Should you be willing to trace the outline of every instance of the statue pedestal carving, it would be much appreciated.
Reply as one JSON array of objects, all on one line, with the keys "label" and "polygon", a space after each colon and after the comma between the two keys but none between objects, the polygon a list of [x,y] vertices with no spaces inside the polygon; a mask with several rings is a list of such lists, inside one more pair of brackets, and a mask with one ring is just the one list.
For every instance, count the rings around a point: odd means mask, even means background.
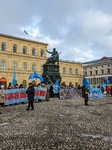
[{"label": "statue pedestal carving", "polygon": [[44,81],[45,84],[55,84],[57,78],[58,82],[61,82],[61,77],[59,71],[59,65],[51,64],[44,64],[43,67],[43,74],[42,74]]}]

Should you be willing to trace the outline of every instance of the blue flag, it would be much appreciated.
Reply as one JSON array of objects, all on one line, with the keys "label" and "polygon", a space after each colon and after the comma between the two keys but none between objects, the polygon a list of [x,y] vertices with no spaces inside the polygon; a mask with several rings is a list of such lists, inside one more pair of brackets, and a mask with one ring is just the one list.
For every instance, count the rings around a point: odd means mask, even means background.
[{"label": "blue flag", "polygon": [[28,33],[25,29],[24,32],[24,33],[28,35]]},{"label": "blue flag", "polygon": [[13,78],[12,85],[15,86],[16,82],[16,75],[14,70],[13,74]]},{"label": "blue flag", "polygon": [[107,84],[111,83],[109,82],[111,81],[107,80]]},{"label": "blue flag", "polygon": [[34,78],[33,74],[30,74],[29,79],[33,79]]},{"label": "blue flag", "polygon": [[55,85],[59,85],[59,83],[57,79],[56,80]]},{"label": "blue flag", "polygon": [[42,83],[44,80],[41,74],[40,73],[40,79]]},{"label": "blue flag", "polygon": [[90,89],[90,84],[88,78],[87,80],[87,84],[89,89]]},{"label": "blue flag", "polygon": [[101,89],[99,88],[92,88],[91,86],[90,90],[93,98],[94,97],[103,97],[101,91]]},{"label": "blue flag", "polygon": [[104,81],[102,84],[99,85],[102,87],[104,86]]},{"label": "blue flag", "polygon": [[34,78],[39,78],[40,80],[40,77],[34,70],[33,75]]},{"label": "blue flag", "polygon": [[83,77],[82,84],[86,86],[87,84],[88,86],[88,84],[85,77]]}]

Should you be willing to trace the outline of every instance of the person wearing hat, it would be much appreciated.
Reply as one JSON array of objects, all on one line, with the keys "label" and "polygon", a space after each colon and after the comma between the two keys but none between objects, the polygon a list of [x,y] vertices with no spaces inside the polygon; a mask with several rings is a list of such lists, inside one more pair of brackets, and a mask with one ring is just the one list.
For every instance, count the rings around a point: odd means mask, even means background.
[{"label": "person wearing hat", "polygon": [[33,83],[29,83],[29,86],[26,92],[27,95],[28,93],[28,99],[29,101],[28,108],[26,109],[28,112],[31,105],[31,110],[34,110],[33,102],[34,98],[34,94],[35,90],[32,84]]},{"label": "person wearing hat", "polygon": [[89,90],[87,86],[87,84],[84,89],[84,93],[85,101],[85,105],[88,105],[88,100],[89,100],[88,96]]}]

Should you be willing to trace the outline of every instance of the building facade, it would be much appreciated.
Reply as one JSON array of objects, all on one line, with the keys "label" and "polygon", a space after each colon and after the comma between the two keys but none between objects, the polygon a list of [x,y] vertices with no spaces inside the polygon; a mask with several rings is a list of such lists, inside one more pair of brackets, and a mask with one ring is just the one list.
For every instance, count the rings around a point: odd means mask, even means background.
[{"label": "building facade", "polygon": [[79,62],[64,60],[60,60],[59,64],[60,62],[60,74],[62,78],[62,82],[61,80],[62,84],[64,81],[66,85],[74,85],[76,88],[77,86],[82,84],[82,64]]},{"label": "building facade", "polygon": [[[29,77],[32,72],[35,71],[40,75],[43,71],[43,64],[46,62],[47,58],[47,54],[46,50],[48,45],[49,44],[36,41],[30,40],[12,36],[7,35],[3,34],[0,34],[0,84],[4,84],[6,88],[11,81],[12,83],[13,77],[13,71],[17,72],[16,73],[16,82],[19,84],[24,84],[27,86],[29,82],[38,83],[41,81],[38,78],[37,80],[35,79],[32,81],[28,80]],[[60,72],[62,77],[62,81],[67,83],[68,84],[71,82],[75,85],[77,81],[77,84],[81,84],[81,73],[82,67],[81,63],[77,63],[62,61],[60,61]],[[78,69],[78,73],[79,74],[75,75],[75,70],[74,73],[69,74],[68,71],[67,71],[64,75],[62,71],[63,67],[66,67],[66,70],[69,70],[68,68],[72,68],[74,67]]]},{"label": "building facade", "polygon": [[104,58],[95,61],[91,61],[83,63],[82,62],[83,70],[83,77],[84,75],[86,79],[89,79],[90,84],[92,87],[96,87],[100,85],[100,84],[104,82],[105,77],[111,77],[111,83],[108,85],[111,86],[112,84],[112,57],[102,57]]}]

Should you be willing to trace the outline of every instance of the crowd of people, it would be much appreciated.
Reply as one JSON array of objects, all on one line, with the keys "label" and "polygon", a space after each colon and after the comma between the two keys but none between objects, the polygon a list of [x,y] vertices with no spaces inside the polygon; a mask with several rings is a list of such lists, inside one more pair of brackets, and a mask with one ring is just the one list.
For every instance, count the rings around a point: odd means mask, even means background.
[{"label": "crowd of people", "polygon": [[[50,89],[48,84],[46,87],[45,85],[40,83],[36,85],[36,84],[29,83],[29,87],[27,88],[26,93],[28,94],[28,98],[29,102],[28,106],[26,110],[30,110],[29,109],[31,105],[31,110],[34,110],[33,102],[34,98],[34,91],[35,91],[34,87],[42,87],[47,89],[46,94],[45,100],[48,101],[50,100],[48,99],[54,97],[54,92],[53,85],[50,85]],[[82,93],[83,97],[85,100],[85,105],[88,105],[88,94],[90,91],[87,86],[84,86],[80,87],[80,85],[76,88],[81,89],[82,89]],[[7,89],[8,90],[13,89],[26,88],[24,84],[19,84],[21,85],[16,84],[14,87],[10,82]],[[3,91],[4,89],[0,87],[0,103],[2,107],[4,103],[4,98]],[[58,95],[57,93],[59,100],[60,98],[59,92],[60,88],[68,87],[69,88],[74,88],[74,86],[72,85],[67,86],[63,83],[61,84],[59,84],[58,89]],[[108,85],[106,88],[106,97],[109,97],[111,95],[112,98],[112,86],[111,89]],[[102,95],[104,95],[104,87],[97,86],[99,87],[96,88],[101,88]],[[41,99],[38,99],[38,102],[41,102]],[[24,104],[24,102],[21,103]]]}]

